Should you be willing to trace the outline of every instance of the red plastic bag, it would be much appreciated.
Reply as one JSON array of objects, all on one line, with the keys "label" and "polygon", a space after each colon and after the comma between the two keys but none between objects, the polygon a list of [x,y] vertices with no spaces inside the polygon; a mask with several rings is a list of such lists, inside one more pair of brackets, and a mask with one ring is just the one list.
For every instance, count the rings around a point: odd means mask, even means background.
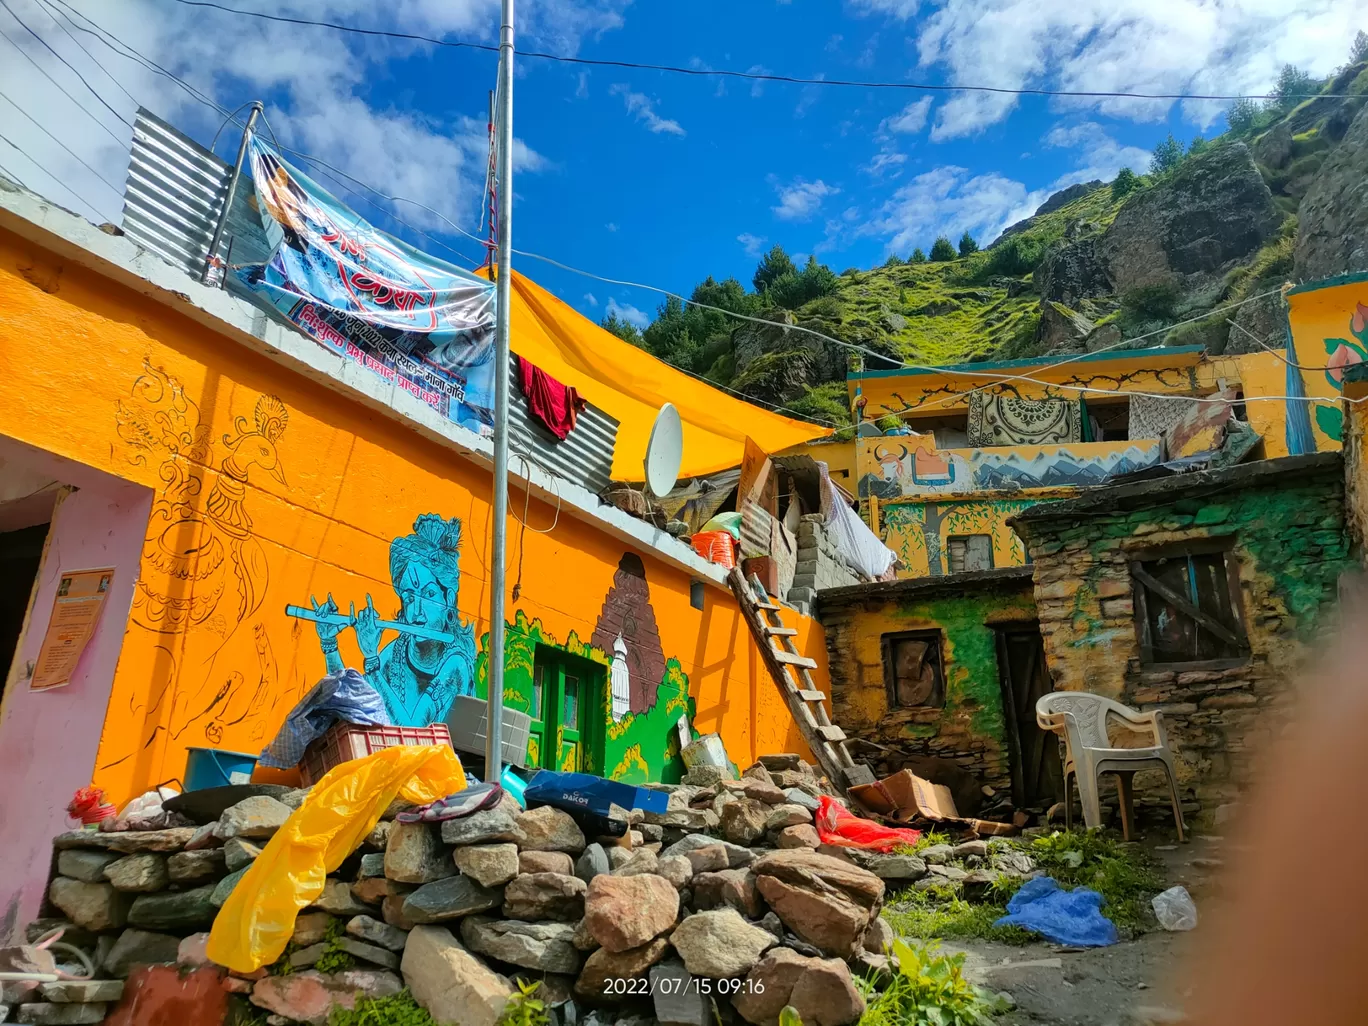
[{"label": "red plastic bag", "polygon": [[815,818],[816,827],[819,838],[824,844],[885,852],[901,844],[915,844],[921,836],[920,831],[908,828],[890,828],[853,815],[831,797],[823,795],[819,797],[820,807]]}]

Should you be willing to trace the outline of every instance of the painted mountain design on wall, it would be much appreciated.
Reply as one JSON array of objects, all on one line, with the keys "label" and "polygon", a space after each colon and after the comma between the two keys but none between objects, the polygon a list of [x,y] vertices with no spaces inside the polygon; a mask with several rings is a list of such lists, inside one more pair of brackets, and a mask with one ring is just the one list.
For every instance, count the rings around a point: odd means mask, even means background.
[{"label": "painted mountain design on wall", "polygon": [[666,663],[654,613],[651,606],[644,565],[639,555],[629,552],[623,555],[597,621],[591,642],[592,646],[606,653],[614,652],[617,639],[621,637],[626,645],[626,661],[630,677],[630,711],[637,714],[645,712],[655,704],[658,689],[665,673]]}]

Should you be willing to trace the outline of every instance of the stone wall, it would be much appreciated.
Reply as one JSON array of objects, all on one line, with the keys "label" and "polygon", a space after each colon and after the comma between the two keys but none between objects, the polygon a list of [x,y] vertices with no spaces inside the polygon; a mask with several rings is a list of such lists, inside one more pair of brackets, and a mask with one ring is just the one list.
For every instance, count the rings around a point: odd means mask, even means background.
[{"label": "stone wall", "polygon": [[[1034,611],[1029,568],[1011,568],[980,573],[882,583],[825,593],[819,598],[818,614],[826,633],[832,689],[833,719],[850,737],[873,744],[859,746],[879,777],[898,771],[910,760],[933,757],[951,760],[979,780],[1009,795],[1012,787],[994,626],[1033,623]],[[925,629],[941,630],[945,696],[944,707],[890,708],[881,640],[886,633]]]},{"label": "stone wall", "polygon": [[[418,1003],[439,1023],[494,1026],[520,982],[537,983],[552,1026],[604,1026],[624,1018],[644,1026],[709,1026],[718,1021],[771,1024],[785,1004],[797,1006],[804,1021],[848,1026],[866,1009],[848,966],[865,973],[888,968],[883,952],[893,936],[879,915],[887,886],[907,886],[929,871],[921,859],[868,854],[858,863],[841,848],[822,855],[813,815],[830,789],[797,754],[765,755],[736,780],[714,767],[695,768],[682,785],[649,785],[666,794],[657,811],[613,809],[624,837],[593,837],[598,819],[543,806],[524,811],[506,792],[493,807],[439,823],[397,821],[411,807],[399,800],[322,883],[322,888],[281,935],[264,925],[257,938],[269,966],[248,955],[245,925],[209,938],[218,916],[246,916],[237,891],[280,894],[279,868],[304,857],[277,849],[303,827],[286,822],[309,798],[306,790],[251,796],[203,823],[206,804],[147,823],[161,829],[73,832],[57,836],[45,918],[28,924],[24,946],[0,949],[0,968],[53,973],[53,954],[32,943],[56,927],[91,958],[98,978],[85,983],[0,982],[0,1021],[42,1024],[184,1022],[205,1026],[247,1021],[322,1026],[365,998]],[[150,1015],[146,993],[178,975],[200,995],[177,1016]],[[810,994],[794,988],[799,975],[820,981]]]},{"label": "stone wall", "polygon": [[819,513],[802,516],[799,524],[797,562],[793,582],[787,597],[788,602],[805,611],[810,609],[816,593],[826,589],[843,587],[857,584],[860,578],[845,562],[834,542],[828,537],[824,527],[824,519]]},{"label": "stone wall", "polygon": [[[1287,701],[1287,686],[1332,625],[1340,575],[1353,565],[1345,524],[1343,474],[1338,456],[1328,455],[1270,461],[1138,486],[1122,486],[1128,497],[1109,506],[1103,497],[1036,509],[1016,520],[1034,561],[1036,604],[1054,689],[1091,691],[1143,710],[1160,710],[1177,760],[1180,792],[1208,812],[1234,798],[1248,781]],[[1238,569],[1239,599],[1251,654],[1237,665],[1171,669],[1141,665],[1129,562],[1144,549],[1192,540],[1231,537]],[[1166,803],[1161,774],[1143,773],[1135,781],[1144,802]]]}]

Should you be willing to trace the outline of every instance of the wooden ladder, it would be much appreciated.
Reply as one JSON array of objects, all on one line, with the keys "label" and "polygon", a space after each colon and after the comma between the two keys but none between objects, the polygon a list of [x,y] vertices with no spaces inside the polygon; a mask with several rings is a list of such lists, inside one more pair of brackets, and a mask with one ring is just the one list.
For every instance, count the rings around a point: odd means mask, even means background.
[{"label": "wooden ladder", "polygon": [[728,581],[770,673],[802,735],[829,780],[844,793],[848,787],[875,782],[874,774],[866,765],[856,762],[848,752],[844,731],[832,722],[825,707],[826,695],[819,689],[809,672],[817,667],[817,662],[799,653],[793,641],[798,631],[785,625],[781,617],[781,607],[770,600],[756,576],[748,582],[739,568],[732,568]]}]

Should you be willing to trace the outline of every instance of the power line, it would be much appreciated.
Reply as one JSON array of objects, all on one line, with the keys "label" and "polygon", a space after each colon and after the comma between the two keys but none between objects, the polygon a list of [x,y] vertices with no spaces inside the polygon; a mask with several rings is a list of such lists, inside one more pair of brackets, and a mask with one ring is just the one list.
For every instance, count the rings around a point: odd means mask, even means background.
[{"label": "power line", "polygon": [[[1247,303],[1279,294],[1282,289],[1274,289],[1188,318],[1179,322],[1104,346],[1090,352],[1083,352],[1044,366],[1039,371],[1051,370],[1092,357],[1101,353],[1132,346],[1136,343],[1156,336],[1165,334],[1179,327],[1204,320],[1221,313],[1237,310]],[[1012,381],[1024,381],[1051,384],[1031,375],[1007,375],[969,390],[920,407],[915,411],[900,411],[906,413],[942,408],[952,402],[959,402],[975,392],[982,391]]]},{"label": "power line", "polygon": [[[965,92],[1056,97],[1229,101],[1271,98],[1269,94],[1210,94],[1064,90],[1037,88],[1012,88],[976,85],[954,85],[920,82],[811,78],[762,72],[687,67],[617,60],[587,58],[533,51],[519,51],[519,57],[545,60],[567,64],[656,71],[695,77],[707,77],[816,86],[850,87],[943,93]],[[230,7],[207,0],[175,0],[186,6],[209,8],[228,13],[281,23],[322,28],[357,35],[425,43],[443,47],[498,53],[498,47],[490,44],[444,39],[413,33],[366,28],[313,19],[298,18]],[[1349,99],[1348,94],[1313,93],[1284,96],[1280,99],[1310,99],[1318,96],[1331,99]]]},{"label": "power line", "polygon": [[79,71],[21,19],[10,7],[7,0],[0,0],[0,4],[20,26],[32,36],[50,53],[76,76],[90,93],[118,120],[131,129],[132,125],[96,91]]},{"label": "power line", "polygon": [[134,96],[123,85],[72,33],[61,20],[68,17],[62,12],[58,11],[62,18],[56,17],[49,8],[48,0],[37,0],[42,10],[73,43],[103,72],[105,76],[131,100],[138,102]]},{"label": "power line", "polygon": [[74,198],[80,203],[85,205],[97,218],[103,220],[98,207],[82,196],[73,188],[2,133],[0,133],[0,140],[7,144],[55,182],[60,185]]},{"label": "power line", "polygon": [[77,100],[62,84],[57,81],[1,28],[0,35],[16,49],[23,57],[64,95],[80,110],[92,119],[98,125],[121,147],[125,145],[124,141],[119,139],[105,123]]},{"label": "power line", "polygon": [[5,100],[38,129],[111,189],[122,199],[123,189],[115,185],[100,172],[93,167],[30,115],[15,101],[1,90],[0,97]]}]

